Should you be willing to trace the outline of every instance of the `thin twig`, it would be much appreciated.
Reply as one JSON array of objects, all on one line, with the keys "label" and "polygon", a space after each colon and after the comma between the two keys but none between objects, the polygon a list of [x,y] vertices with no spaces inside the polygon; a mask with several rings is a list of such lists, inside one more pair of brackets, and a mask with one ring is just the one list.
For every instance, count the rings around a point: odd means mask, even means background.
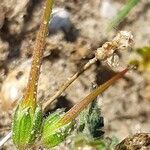
[{"label": "thin twig", "polygon": [[130,32],[124,31],[120,31],[114,38],[111,42],[107,42],[102,45],[102,47],[98,48],[95,53],[95,57],[94,58],[89,60],[79,71],[69,78],[68,79],[62,86],[60,86],[59,90],[48,100],[43,104],[43,108],[45,112],[47,111],[53,101],[59,97],[69,86],[74,81],[85,71],[90,68],[93,64],[95,64],[97,60],[102,61],[103,61],[112,56],[116,50],[117,50],[123,47],[126,48],[130,47],[133,41],[133,37]]},{"label": "thin twig", "polygon": [[94,64],[95,64],[95,63],[97,60],[97,58],[95,57],[89,61],[88,62],[88,63],[83,66],[84,67],[80,69],[82,70],[80,70],[71,77],[69,78],[68,79],[59,89],[48,101],[44,103],[43,107],[44,111],[46,111],[54,100],[62,94],[67,88],[68,86],[69,88],[69,85],[79,77],[83,72],[89,68]]},{"label": "thin twig", "polygon": [[0,148],[11,138],[12,134],[12,132],[9,132],[0,142]]}]

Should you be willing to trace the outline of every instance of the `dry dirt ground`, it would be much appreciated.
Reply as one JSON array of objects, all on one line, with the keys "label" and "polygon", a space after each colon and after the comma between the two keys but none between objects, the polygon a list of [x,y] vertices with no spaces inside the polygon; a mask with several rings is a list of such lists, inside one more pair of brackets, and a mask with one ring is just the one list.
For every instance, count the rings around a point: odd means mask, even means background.
[{"label": "dry dirt ground", "polygon": [[[102,45],[106,41],[111,39],[118,31],[105,32],[108,21],[112,16],[112,14],[106,11],[102,14],[104,0],[55,0],[55,7],[65,8],[70,14],[70,18],[72,25],[69,31],[65,32],[60,31],[48,36],[46,48],[44,56],[40,79],[38,96],[41,101],[47,100],[68,77],[75,72],[93,56],[94,50]],[[11,125],[12,108],[14,104],[14,100],[18,100],[22,95],[22,93],[26,85],[31,62],[32,51],[34,44],[36,33],[40,23],[43,4],[43,0],[26,0],[22,1],[18,0],[1,0],[0,5],[0,138],[7,134],[9,132]],[[113,86],[107,90],[104,94],[99,97],[99,103],[105,123],[104,131],[107,136],[116,136],[121,140],[128,135],[138,132],[150,132],[150,78],[146,72],[140,72],[135,70],[129,72],[124,78],[119,81]],[[127,50],[126,52],[120,53],[120,58],[119,67],[115,67],[111,69],[104,64],[97,63],[82,75],[60,96],[58,101],[53,104],[51,110],[61,107],[68,109],[73,106],[73,104],[80,100],[90,92],[91,86],[93,83],[100,84],[104,82],[112,76],[114,72],[112,71],[117,71],[126,66],[130,56],[134,49],[137,48],[150,45],[150,19],[150,0],[142,0],[117,29],[121,30],[128,30],[132,32],[134,36],[134,45],[133,50]],[[110,1],[111,5],[116,12],[125,2],[125,0],[119,1],[115,0]],[[10,140],[4,147],[3,149],[12,149],[12,143]]]}]

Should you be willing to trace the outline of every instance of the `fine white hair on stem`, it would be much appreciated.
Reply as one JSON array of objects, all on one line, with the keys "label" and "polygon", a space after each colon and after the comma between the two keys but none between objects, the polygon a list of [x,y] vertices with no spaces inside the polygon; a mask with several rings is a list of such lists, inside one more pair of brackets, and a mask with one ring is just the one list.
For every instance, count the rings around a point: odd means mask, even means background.
[{"label": "fine white hair on stem", "polygon": [[0,148],[11,138],[12,134],[12,132],[10,132],[3,138],[2,139],[1,141],[0,139]]}]

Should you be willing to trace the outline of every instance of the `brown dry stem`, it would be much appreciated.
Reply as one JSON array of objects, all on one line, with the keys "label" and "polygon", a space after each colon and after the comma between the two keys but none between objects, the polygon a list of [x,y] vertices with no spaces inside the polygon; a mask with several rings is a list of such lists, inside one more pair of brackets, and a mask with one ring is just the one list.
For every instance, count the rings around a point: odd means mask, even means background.
[{"label": "brown dry stem", "polygon": [[53,101],[59,97],[67,88],[72,83],[85,71],[91,67],[97,60],[102,61],[103,61],[112,56],[116,50],[121,49],[126,49],[132,45],[133,41],[133,37],[131,33],[126,31],[120,31],[114,38],[112,41],[104,43],[102,46],[103,47],[98,48],[95,53],[95,57],[87,62],[79,71],[69,78],[68,79],[62,86],[60,86],[59,90],[55,93],[54,94],[50,99],[43,104],[43,108],[45,112],[47,111]]},{"label": "brown dry stem", "polygon": [[95,57],[89,61],[88,62],[88,63],[83,66],[84,67],[80,69],[82,70],[80,70],[74,74],[74,75],[67,79],[67,80],[59,89],[49,100],[44,103],[43,107],[44,111],[48,111],[47,110],[53,101],[63,93],[67,88],[67,86],[68,88],[70,84],[74,81],[86,70],[91,66],[97,61],[97,58]]},{"label": "brown dry stem", "polygon": [[66,124],[68,123],[77,117],[77,116],[84,108],[88,106],[88,104],[94,100],[97,96],[103,92],[110,86],[113,84],[125,74],[129,69],[127,69],[129,68],[125,69],[122,71],[118,73],[113,77],[109,80],[103,84],[101,85],[90,93],[89,95],[75,105],[68,111],[60,121],[61,124]]}]

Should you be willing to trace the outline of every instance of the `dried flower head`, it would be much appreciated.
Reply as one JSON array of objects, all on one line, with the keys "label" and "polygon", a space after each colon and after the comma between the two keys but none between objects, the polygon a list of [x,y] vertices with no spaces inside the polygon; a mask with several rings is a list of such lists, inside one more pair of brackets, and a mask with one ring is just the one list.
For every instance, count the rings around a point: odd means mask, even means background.
[{"label": "dried flower head", "polygon": [[132,36],[131,32],[127,31],[120,31],[115,37],[112,41],[112,42],[117,43],[117,48],[120,49],[126,49],[132,46],[133,44],[133,34]]},{"label": "dried flower head", "polygon": [[126,49],[132,46],[133,42],[133,34],[132,36],[131,32],[125,31],[120,31],[114,38],[112,41],[104,43],[102,46],[103,47],[98,48],[95,54],[96,58],[100,60],[104,60],[110,57],[116,50],[121,49]]}]

